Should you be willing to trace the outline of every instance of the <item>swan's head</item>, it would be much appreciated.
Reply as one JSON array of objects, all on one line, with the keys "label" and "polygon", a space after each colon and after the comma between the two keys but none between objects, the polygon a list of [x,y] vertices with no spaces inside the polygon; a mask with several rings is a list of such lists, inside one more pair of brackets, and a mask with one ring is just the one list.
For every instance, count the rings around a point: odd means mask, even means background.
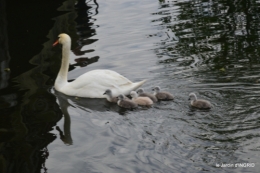
[{"label": "swan's head", "polygon": [[137,90],[137,94],[141,94],[144,93],[144,90],[141,88]]},{"label": "swan's head", "polygon": [[197,100],[197,98],[195,94],[196,93],[190,93],[189,96],[189,100]]},{"label": "swan's head", "polygon": [[60,44],[70,43],[71,41],[71,40],[70,36],[64,33],[60,34],[59,33],[58,39],[54,44],[53,42],[53,46],[55,46],[59,43]]},{"label": "swan's head", "polygon": [[160,92],[160,88],[161,87],[157,86],[153,88],[152,87],[152,91],[155,91],[156,93]]},{"label": "swan's head", "polygon": [[134,98],[138,97],[137,93],[135,91],[131,91],[130,94],[131,97]]},{"label": "swan's head", "polygon": [[103,95],[113,96],[112,95],[112,91],[109,89],[107,89]]}]

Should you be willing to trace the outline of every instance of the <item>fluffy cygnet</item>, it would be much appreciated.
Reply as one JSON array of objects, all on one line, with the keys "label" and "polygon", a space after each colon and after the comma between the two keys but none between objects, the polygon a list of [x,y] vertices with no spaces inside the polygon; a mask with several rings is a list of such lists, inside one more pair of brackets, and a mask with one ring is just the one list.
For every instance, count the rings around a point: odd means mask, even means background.
[{"label": "fluffy cygnet", "polygon": [[106,95],[106,99],[110,102],[117,103],[118,99],[117,97],[113,97],[112,95],[112,91],[109,89],[107,89],[103,95]]},{"label": "fluffy cygnet", "polygon": [[191,106],[202,109],[210,109],[212,106],[210,102],[206,100],[201,99],[197,99],[196,95],[194,93],[190,93],[189,96],[189,100],[191,100]]},{"label": "fluffy cygnet", "polygon": [[145,106],[150,106],[154,103],[153,102],[149,97],[138,97],[137,93],[135,91],[131,91],[130,94],[131,98],[132,96],[132,101],[138,104],[138,105]]},{"label": "fluffy cygnet", "polygon": [[168,92],[162,91],[160,91],[160,87],[158,86],[157,86],[152,89],[154,92],[154,94],[158,100],[173,100],[174,99],[173,95]]},{"label": "fluffy cygnet", "polygon": [[131,109],[132,108],[137,108],[138,106],[136,103],[131,100],[127,99],[126,98],[125,96],[121,94],[121,95],[118,96],[118,103],[117,101],[118,106],[125,108]]},{"label": "fluffy cygnet", "polygon": [[153,102],[157,102],[158,101],[155,95],[149,93],[145,93],[143,89],[141,88],[137,90],[137,93],[139,97],[149,97]]}]

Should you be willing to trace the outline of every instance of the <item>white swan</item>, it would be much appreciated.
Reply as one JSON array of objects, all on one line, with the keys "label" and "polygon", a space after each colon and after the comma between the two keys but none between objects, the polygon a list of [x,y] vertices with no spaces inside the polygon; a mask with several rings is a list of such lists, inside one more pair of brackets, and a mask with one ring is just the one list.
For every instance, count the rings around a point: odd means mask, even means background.
[{"label": "white swan", "polygon": [[109,70],[94,70],[87,72],[76,79],[72,82],[68,82],[67,79],[69,64],[69,57],[71,45],[71,39],[69,35],[63,33],[58,36],[60,38],[52,45],[54,46],[58,44],[58,43],[62,44],[62,61],[60,70],[57,77],[55,81],[55,85],[54,86],[56,90],[60,92],[70,96],[74,96],[92,98],[107,98],[103,93],[109,88],[116,97],[121,94],[128,95],[130,91],[135,90],[144,84],[146,80],[140,82],[134,83],[129,80],[116,72]]}]

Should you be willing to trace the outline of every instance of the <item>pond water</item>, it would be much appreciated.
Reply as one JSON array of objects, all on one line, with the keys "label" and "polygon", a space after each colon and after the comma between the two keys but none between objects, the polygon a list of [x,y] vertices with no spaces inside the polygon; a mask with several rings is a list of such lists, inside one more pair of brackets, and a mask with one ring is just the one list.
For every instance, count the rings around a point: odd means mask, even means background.
[{"label": "pond water", "polygon": [[[46,25],[31,21],[14,36],[8,30],[9,44],[10,58],[6,53],[1,66],[2,78],[1,93],[1,108],[6,116],[1,118],[1,153],[0,158],[3,172],[34,172],[63,173],[100,172],[110,173],[135,172],[139,173],[206,172],[260,172],[260,108],[258,104],[260,100],[260,58],[259,38],[260,32],[259,1],[184,1],[126,0],[122,2],[114,0],[98,1],[81,1],[65,0],[52,6],[54,11],[45,19]],[[175,97],[174,101],[164,101],[157,103],[150,109],[142,108],[133,111],[121,109],[116,105],[108,103],[105,99],[92,99],[69,97],[54,90],[53,85],[60,66],[61,56],[61,48],[51,46],[61,32],[68,33],[72,39],[69,80],[73,80],[87,71],[95,69],[108,69],[116,71],[133,81],[148,80],[142,87],[149,92],[152,87],[158,85],[164,90],[171,92]],[[188,94],[194,91],[199,98],[210,100],[214,107],[210,110],[200,110],[189,107]],[[13,38],[20,40],[27,37],[37,40],[38,45],[29,45],[31,40],[26,38],[19,48]],[[39,37],[35,31],[31,28],[38,26]],[[22,55],[28,61],[23,61],[18,57]],[[13,11],[8,7],[7,14]],[[45,18],[42,14],[38,19]],[[38,4],[29,4],[33,7]]]}]

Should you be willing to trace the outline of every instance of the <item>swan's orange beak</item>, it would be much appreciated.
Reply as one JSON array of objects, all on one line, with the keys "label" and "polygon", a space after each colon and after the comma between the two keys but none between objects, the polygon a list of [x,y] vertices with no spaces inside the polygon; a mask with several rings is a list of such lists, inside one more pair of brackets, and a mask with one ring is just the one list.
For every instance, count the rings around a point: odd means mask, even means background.
[{"label": "swan's orange beak", "polygon": [[56,46],[59,42],[59,40],[58,40],[52,44],[54,45],[52,46]]}]

